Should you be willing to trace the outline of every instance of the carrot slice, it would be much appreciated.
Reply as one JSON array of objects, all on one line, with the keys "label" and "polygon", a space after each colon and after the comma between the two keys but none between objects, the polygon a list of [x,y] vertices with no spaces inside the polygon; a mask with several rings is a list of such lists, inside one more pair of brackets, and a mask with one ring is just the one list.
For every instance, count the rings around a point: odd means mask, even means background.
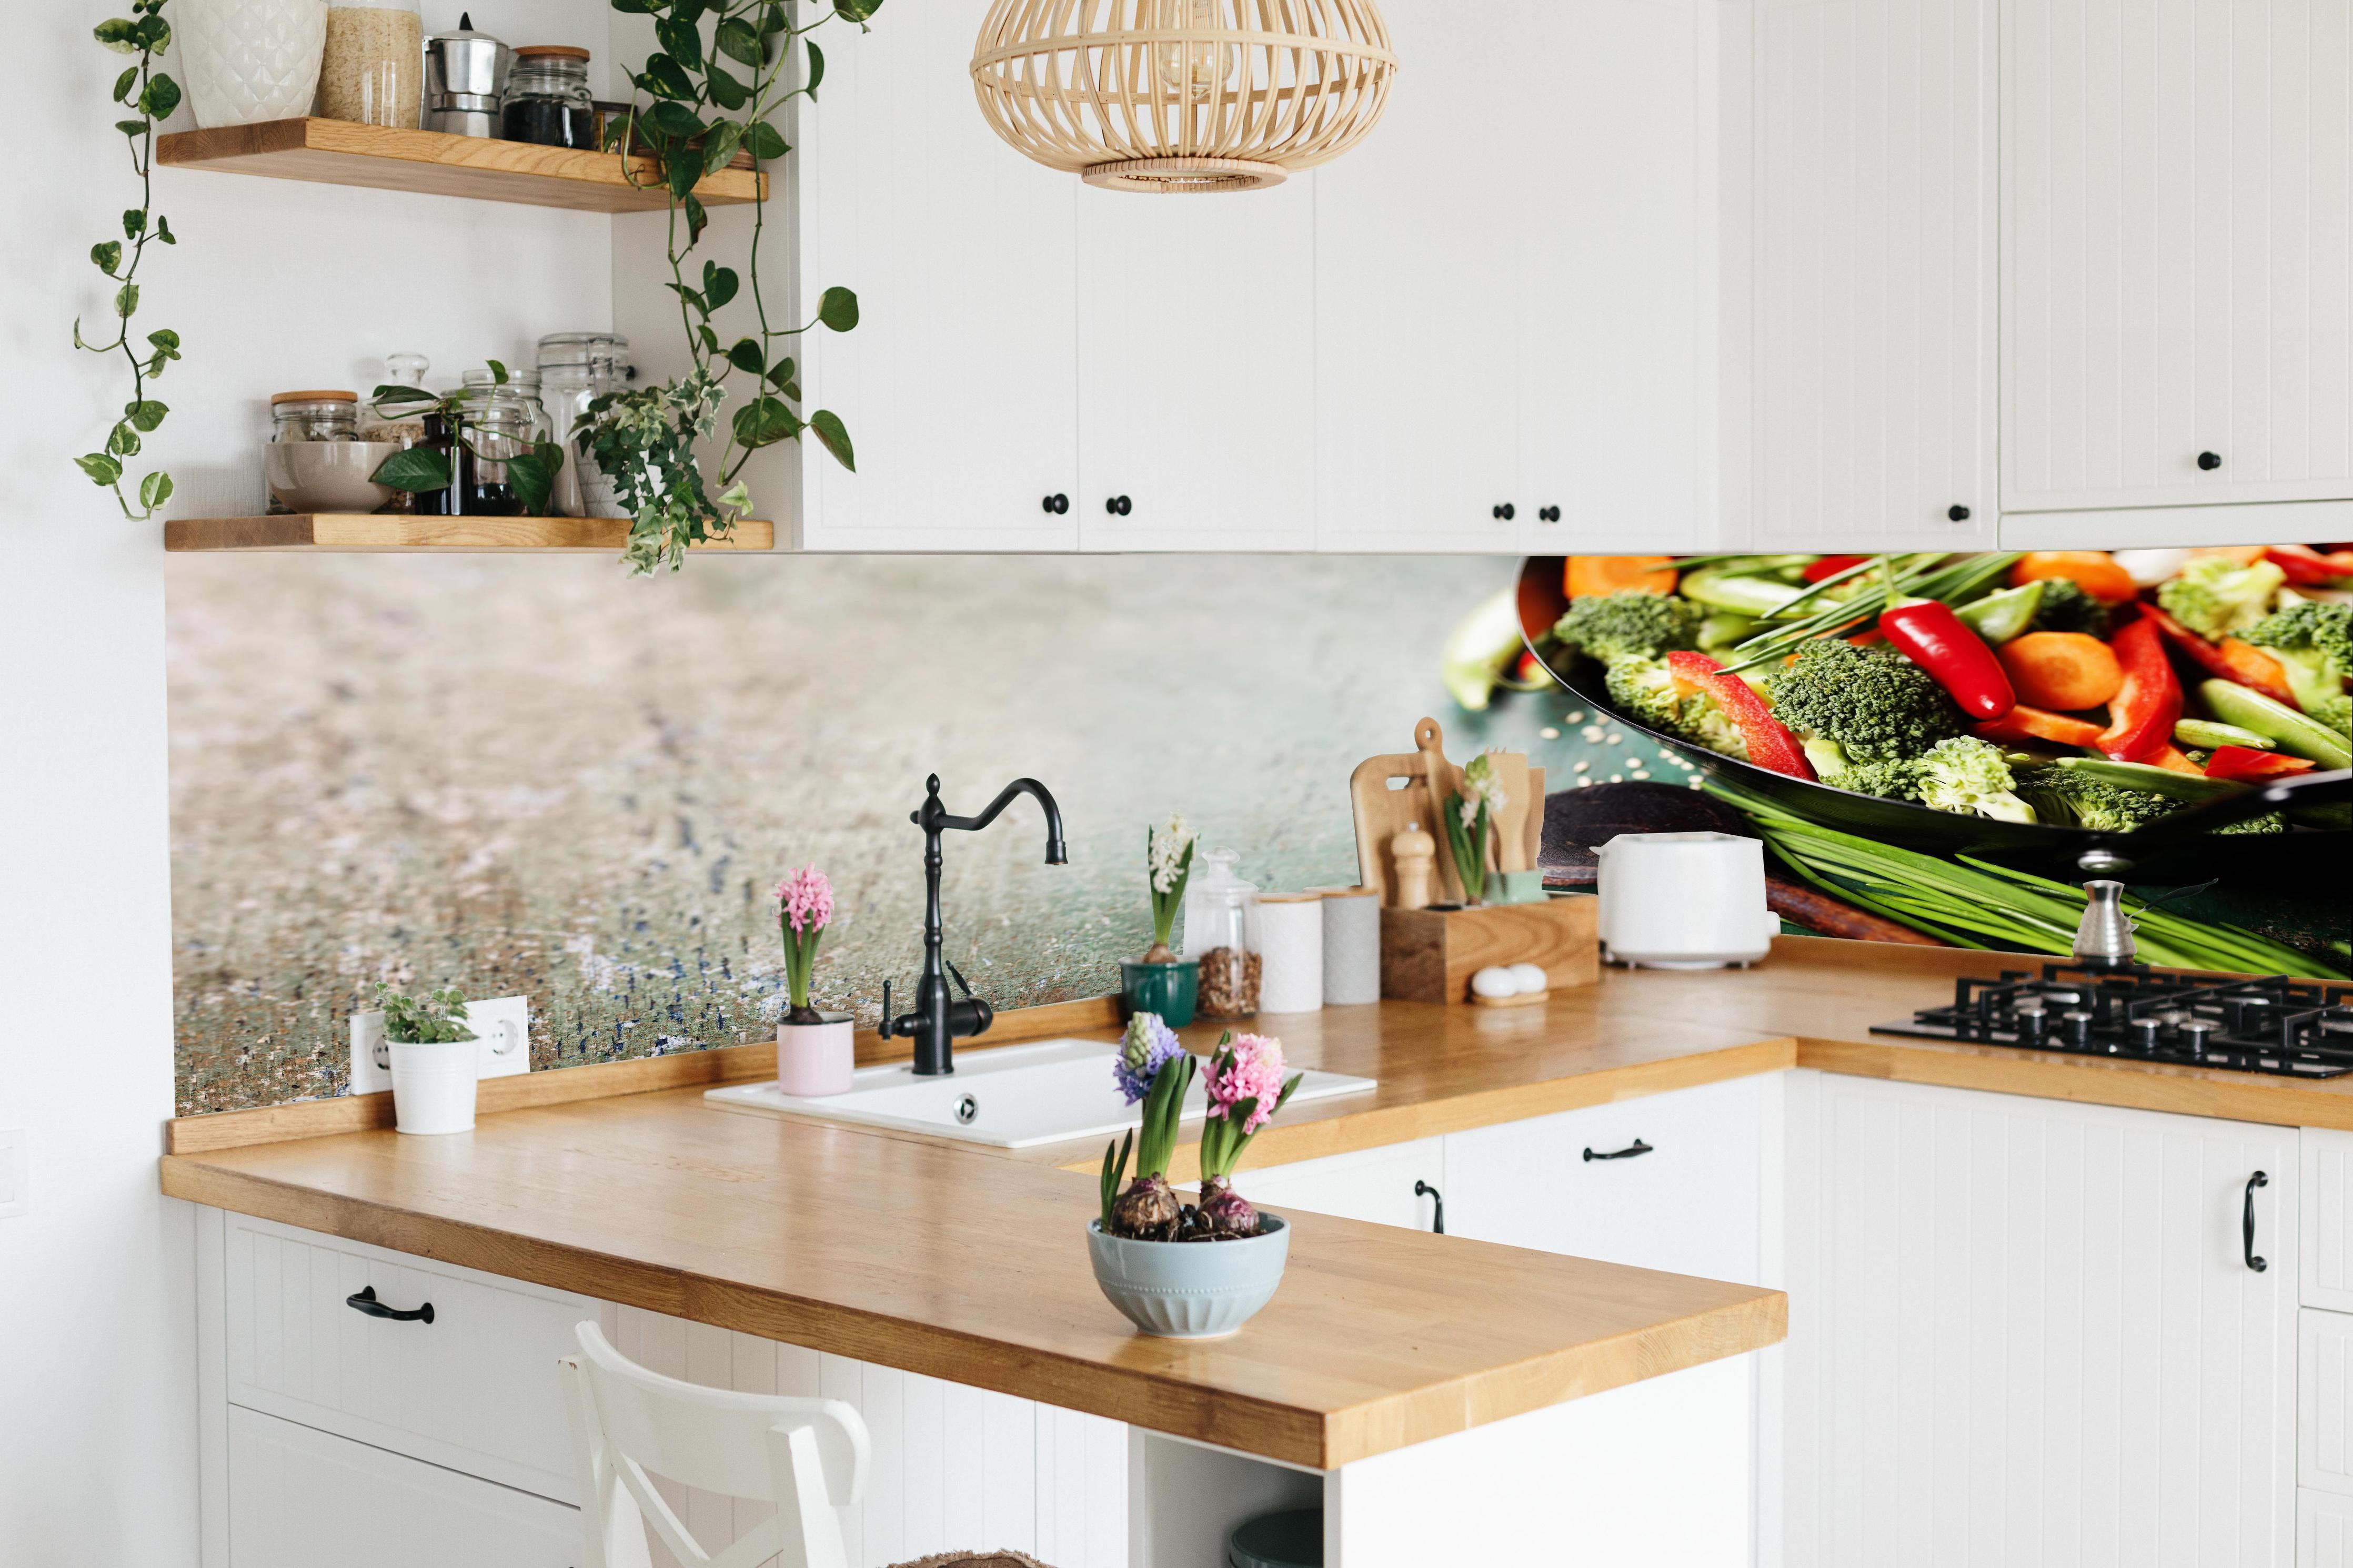
[{"label": "carrot slice", "polygon": [[2205,771],[2190,761],[2179,748],[2168,743],[2133,760],[2147,764],[2194,776],[2205,776]]},{"label": "carrot slice", "polygon": [[1565,571],[1565,589],[1570,599],[1630,591],[1672,594],[1677,586],[1678,575],[1672,565],[1674,557],[1663,555],[1595,555],[1567,557]]},{"label": "carrot slice", "polygon": [[2124,603],[2137,597],[2137,586],[2130,576],[2107,552],[2099,551],[2027,552],[2013,566],[2010,576],[2013,586],[2045,578],[2064,578],[2074,582],[2093,597],[2107,604]]},{"label": "carrot slice", "polygon": [[2039,708],[2072,711],[2099,708],[2115,697],[2123,681],[2122,668],[2113,651],[2100,639],[2082,633],[2032,632],[2010,640],[1995,650],[2019,700]]},{"label": "carrot slice", "polygon": [[2021,703],[2000,718],[1974,726],[1971,732],[1981,739],[2021,742],[2037,740],[2095,750],[2103,729],[2099,724]]}]

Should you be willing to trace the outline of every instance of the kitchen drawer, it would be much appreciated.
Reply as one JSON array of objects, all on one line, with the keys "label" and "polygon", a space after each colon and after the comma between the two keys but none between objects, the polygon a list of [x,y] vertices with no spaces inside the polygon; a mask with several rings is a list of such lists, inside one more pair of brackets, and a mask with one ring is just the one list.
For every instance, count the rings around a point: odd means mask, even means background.
[{"label": "kitchen drawer", "polygon": [[1431,1229],[1434,1209],[1430,1197],[1416,1194],[1417,1184],[1445,1190],[1443,1140],[1430,1138],[1410,1142],[1254,1170],[1246,1165],[1235,1174],[1235,1186],[1254,1204],[1281,1213],[1288,1208],[1410,1228]]},{"label": "kitchen drawer", "polygon": [[2297,1568],[2353,1568],[2353,1499],[2309,1489],[2299,1491],[2297,1499]]},{"label": "kitchen drawer", "polygon": [[1767,1079],[1751,1077],[1447,1136],[1444,1141],[1449,1231],[1479,1239],[1736,1282],[1757,1283],[1759,1272],[1762,1131]]},{"label": "kitchen drawer", "polygon": [[2300,1299],[2304,1306],[2353,1313],[2353,1132],[2306,1129],[2300,1132],[2302,1184],[2304,1194]]},{"label": "kitchen drawer", "polygon": [[572,1568],[586,1560],[578,1510],[251,1410],[229,1411],[229,1568]]},{"label": "kitchen drawer", "polygon": [[[576,1349],[575,1323],[600,1318],[600,1303],[584,1298],[247,1216],[227,1215],[224,1320],[227,1401],[568,1503],[578,1501],[563,1395],[554,1363]],[[409,1310],[430,1301],[434,1321],[392,1321],[363,1315],[345,1300],[368,1286],[385,1305]]]},{"label": "kitchen drawer", "polygon": [[2298,1393],[2298,1482],[2304,1488],[2353,1497],[2353,1315],[2306,1309],[2299,1315]]}]

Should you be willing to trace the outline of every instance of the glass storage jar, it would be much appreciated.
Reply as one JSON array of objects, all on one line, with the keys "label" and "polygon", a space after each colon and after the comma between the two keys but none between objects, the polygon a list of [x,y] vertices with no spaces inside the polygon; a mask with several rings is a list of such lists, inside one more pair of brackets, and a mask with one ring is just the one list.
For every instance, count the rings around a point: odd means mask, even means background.
[{"label": "glass storage jar", "polygon": [[556,480],[554,500],[563,515],[617,518],[631,515],[617,500],[612,484],[587,452],[577,424],[595,398],[624,390],[634,372],[628,363],[628,340],[614,333],[566,332],[541,338],[536,356],[545,407],[565,455]]},{"label": "glass storage jar", "polygon": [[1199,961],[1197,1017],[1241,1017],[1258,1011],[1261,969],[1258,889],[1234,872],[1239,855],[1229,848],[1208,852],[1206,871],[1196,870],[1188,884],[1184,907],[1183,957]]},{"label": "glass storage jar", "polygon": [[[421,444],[426,438],[423,382],[431,362],[424,355],[411,353],[396,353],[386,356],[386,386],[415,389],[419,398],[413,404],[396,402],[384,407],[373,397],[364,405],[361,438],[371,443],[387,443],[405,448]],[[377,510],[389,513],[407,513],[418,510],[417,498],[411,492],[396,490],[393,500]]]},{"label": "glass storage jar", "polygon": [[528,395],[514,382],[476,384],[479,373],[469,373],[456,408],[462,442],[457,454],[456,509],[463,515],[522,516],[525,510],[510,479],[505,460],[524,454],[544,437],[545,416],[537,401],[535,383]]},{"label": "glass storage jar", "polygon": [[360,439],[358,397],[354,392],[340,390],[312,390],[278,393],[271,397],[272,442],[353,441]]},{"label": "glass storage jar", "polygon": [[506,140],[545,145],[594,150],[597,143],[597,116],[588,81],[589,50],[568,46],[543,45],[517,47],[502,105],[501,135]]},{"label": "glass storage jar", "polygon": [[318,112],[325,118],[400,129],[418,128],[423,97],[423,31],[416,0],[328,0],[324,47],[318,92]]}]

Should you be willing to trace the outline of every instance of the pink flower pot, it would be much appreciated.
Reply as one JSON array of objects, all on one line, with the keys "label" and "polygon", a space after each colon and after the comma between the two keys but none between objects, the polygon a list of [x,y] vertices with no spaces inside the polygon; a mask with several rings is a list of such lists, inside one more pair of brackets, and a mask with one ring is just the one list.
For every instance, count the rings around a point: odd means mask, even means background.
[{"label": "pink flower pot", "polygon": [[780,1093],[798,1097],[821,1097],[845,1093],[852,1088],[854,1069],[853,1024],[850,1014],[824,1014],[825,1022],[812,1025],[779,1024],[777,1031],[777,1083]]}]

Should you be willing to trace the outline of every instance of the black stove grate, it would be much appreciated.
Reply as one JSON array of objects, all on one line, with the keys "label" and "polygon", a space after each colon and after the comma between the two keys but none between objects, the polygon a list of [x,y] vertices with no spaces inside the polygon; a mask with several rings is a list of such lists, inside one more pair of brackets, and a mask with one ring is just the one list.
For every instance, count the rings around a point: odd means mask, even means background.
[{"label": "black stove grate", "polygon": [[1997,980],[1958,978],[1953,1005],[1923,1010],[1908,1020],[1873,1026],[1873,1033],[2045,1049],[2110,1058],[2192,1065],[2319,1079],[2353,1072],[2353,984],[2293,979],[2154,972],[2143,965],[2110,969],[2048,963],[2038,978],[2025,970],[2004,971]]}]

